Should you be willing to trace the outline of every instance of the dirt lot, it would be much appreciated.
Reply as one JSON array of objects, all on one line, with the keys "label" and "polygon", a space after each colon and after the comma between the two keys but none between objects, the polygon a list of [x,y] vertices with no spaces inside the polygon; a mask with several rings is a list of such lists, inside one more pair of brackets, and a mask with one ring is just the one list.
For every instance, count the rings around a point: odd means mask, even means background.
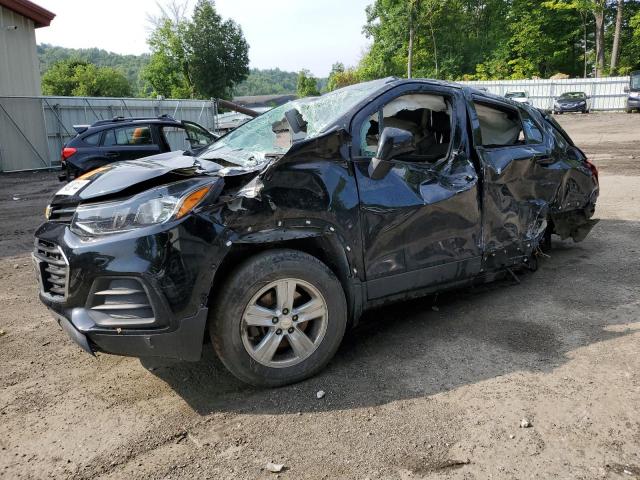
[{"label": "dirt lot", "polygon": [[[246,387],[227,374],[207,347],[203,361],[191,364],[140,360],[101,355],[93,359],[71,343],[38,301],[29,258],[34,227],[41,221],[46,199],[58,186],[52,173],[0,176],[0,377],[0,478],[277,478],[264,469],[268,461],[286,464],[280,479],[348,478],[352,479],[483,478],[640,479],[640,159],[640,115],[594,114],[589,116],[567,115],[558,118],[600,168],[602,192],[596,215],[602,220],[583,244],[554,242],[554,249],[536,273],[523,276],[520,284],[506,282],[372,311],[322,375],[292,387],[263,391]],[[523,417],[531,421],[531,428],[519,428]],[[317,390],[326,391],[324,399],[316,399]]]}]

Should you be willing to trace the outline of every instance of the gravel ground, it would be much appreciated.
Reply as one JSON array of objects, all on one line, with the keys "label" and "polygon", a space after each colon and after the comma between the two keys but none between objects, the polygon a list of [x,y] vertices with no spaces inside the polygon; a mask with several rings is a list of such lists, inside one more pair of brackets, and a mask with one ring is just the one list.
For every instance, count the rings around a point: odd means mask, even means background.
[{"label": "gravel ground", "polygon": [[[33,235],[49,195],[59,186],[53,173],[0,175],[0,478],[277,478],[265,468],[269,461],[286,465],[278,478],[420,479],[640,478],[640,296],[640,115],[592,114],[557,117],[600,169],[602,191],[596,215],[602,220],[583,243],[557,242],[536,273],[521,276],[521,283],[505,282],[405,303],[370,312],[360,327],[346,339],[336,358],[319,376],[294,386],[273,390],[256,390],[237,382],[216,360],[209,346],[199,363],[154,362],[103,355],[92,359],[69,341],[38,300],[29,257]],[[326,391],[324,399],[315,398],[318,390]],[[523,418],[531,425],[521,429]]]}]

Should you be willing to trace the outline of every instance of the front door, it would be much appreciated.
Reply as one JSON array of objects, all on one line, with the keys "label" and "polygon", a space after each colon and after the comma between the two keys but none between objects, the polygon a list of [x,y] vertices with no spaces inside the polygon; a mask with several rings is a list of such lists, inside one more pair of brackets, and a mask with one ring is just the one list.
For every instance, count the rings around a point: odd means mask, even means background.
[{"label": "front door", "polygon": [[[479,272],[481,260],[481,228],[477,173],[470,159],[470,147],[466,133],[466,108],[462,94],[452,88],[417,84],[401,86],[390,91],[358,113],[352,123],[352,154],[359,191],[365,269],[369,299],[470,278]],[[392,167],[383,179],[371,179],[369,165],[376,151],[379,136],[384,127],[395,127],[410,131],[414,136],[417,151],[391,160]]]}]

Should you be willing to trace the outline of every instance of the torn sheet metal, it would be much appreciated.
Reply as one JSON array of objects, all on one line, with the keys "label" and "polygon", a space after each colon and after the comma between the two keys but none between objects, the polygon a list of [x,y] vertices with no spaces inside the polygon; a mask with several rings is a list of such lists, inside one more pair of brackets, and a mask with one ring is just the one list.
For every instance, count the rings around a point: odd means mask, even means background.
[{"label": "torn sheet metal", "polygon": [[[551,151],[551,143],[531,145],[511,146],[507,148],[477,149],[483,165],[483,240],[485,251],[490,254],[515,248],[525,251],[536,248],[542,239],[549,218],[555,218],[556,234],[561,232],[563,220],[561,213],[570,210],[575,211],[574,220],[578,223],[576,215],[581,218],[581,223],[585,224],[594,211],[587,212],[583,210],[593,207],[598,191],[598,187],[580,152],[576,148],[572,155],[567,155],[566,150],[575,149],[570,144],[561,144]],[[548,138],[554,138],[558,133],[542,121],[548,130]],[[576,233],[575,241],[583,238]]]}]

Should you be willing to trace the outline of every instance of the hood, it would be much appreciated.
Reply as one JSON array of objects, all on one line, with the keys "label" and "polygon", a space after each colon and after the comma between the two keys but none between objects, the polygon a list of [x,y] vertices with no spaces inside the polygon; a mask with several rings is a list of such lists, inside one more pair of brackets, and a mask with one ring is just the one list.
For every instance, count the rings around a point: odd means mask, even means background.
[{"label": "hood", "polygon": [[513,97],[509,99],[511,100],[518,103],[528,103],[529,99],[526,97]]},{"label": "hood", "polygon": [[157,185],[190,177],[205,175],[222,177],[246,174],[256,170],[237,167],[224,167],[212,161],[203,160],[196,157],[184,155],[179,151],[174,151],[141,159],[119,162],[104,166],[90,172],[74,180],[66,185],[56,193],[50,203],[57,206],[72,205],[100,197],[115,197],[121,194],[125,195],[132,194]]}]

